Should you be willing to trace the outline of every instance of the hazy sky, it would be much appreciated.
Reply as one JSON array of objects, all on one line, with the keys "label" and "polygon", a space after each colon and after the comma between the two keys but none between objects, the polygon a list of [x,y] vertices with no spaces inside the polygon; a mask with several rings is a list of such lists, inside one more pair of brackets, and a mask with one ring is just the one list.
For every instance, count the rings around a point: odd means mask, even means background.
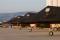
[{"label": "hazy sky", "polygon": [[21,12],[30,11],[38,11],[44,7],[46,2],[45,0],[0,0],[0,13],[3,12],[18,12],[21,11],[19,12],[23,11]]}]

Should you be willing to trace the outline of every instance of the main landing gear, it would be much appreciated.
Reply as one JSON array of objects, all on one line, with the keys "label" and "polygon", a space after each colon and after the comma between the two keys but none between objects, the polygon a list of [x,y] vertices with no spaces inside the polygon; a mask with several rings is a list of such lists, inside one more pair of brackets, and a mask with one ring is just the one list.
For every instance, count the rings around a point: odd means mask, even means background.
[{"label": "main landing gear", "polygon": [[49,36],[53,36],[54,35],[53,31],[50,31],[49,34]]}]

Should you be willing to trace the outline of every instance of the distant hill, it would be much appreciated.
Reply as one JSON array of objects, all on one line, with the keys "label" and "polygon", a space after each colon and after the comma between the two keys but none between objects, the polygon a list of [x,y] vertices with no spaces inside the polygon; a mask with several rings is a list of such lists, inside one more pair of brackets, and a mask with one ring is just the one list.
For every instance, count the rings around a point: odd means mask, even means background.
[{"label": "distant hill", "polygon": [[26,12],[18,12],[14,13],[0,13],[0,21],[6,20],[10,20],[12,17],[16,16],[20,16],[21,14],[21,16],[25,15]]}]

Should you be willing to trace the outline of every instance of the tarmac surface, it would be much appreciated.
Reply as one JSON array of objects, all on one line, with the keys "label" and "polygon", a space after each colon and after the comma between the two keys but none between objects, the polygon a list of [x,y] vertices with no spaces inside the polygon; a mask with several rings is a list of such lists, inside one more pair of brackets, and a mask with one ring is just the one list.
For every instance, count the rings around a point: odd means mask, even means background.
[{"label": "tarmac surface", "polygon": [[[25,29],[20,30],[16,29],[6,28],[0,28],[0,40],[60,40],[60,32],[54,32],[54,35],[53,36],[49,36],[49,34],[48,30],[44,30],[44,29],[34,32],[30,32]],[[42,32],[42,30],[43,30],[43,31]]]}]

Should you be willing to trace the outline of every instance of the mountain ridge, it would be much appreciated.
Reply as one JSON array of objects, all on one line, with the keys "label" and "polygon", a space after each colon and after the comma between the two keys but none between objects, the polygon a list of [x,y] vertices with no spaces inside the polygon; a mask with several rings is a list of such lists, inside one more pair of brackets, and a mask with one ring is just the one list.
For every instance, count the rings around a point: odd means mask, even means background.
[{"label": "mountain ridge", "polygon": [[27,13],[25,12],[18,12],[14,13],[0,13],[0,21],[6,20],[10,20],[12,18],[16,16],[23,16]]}]

